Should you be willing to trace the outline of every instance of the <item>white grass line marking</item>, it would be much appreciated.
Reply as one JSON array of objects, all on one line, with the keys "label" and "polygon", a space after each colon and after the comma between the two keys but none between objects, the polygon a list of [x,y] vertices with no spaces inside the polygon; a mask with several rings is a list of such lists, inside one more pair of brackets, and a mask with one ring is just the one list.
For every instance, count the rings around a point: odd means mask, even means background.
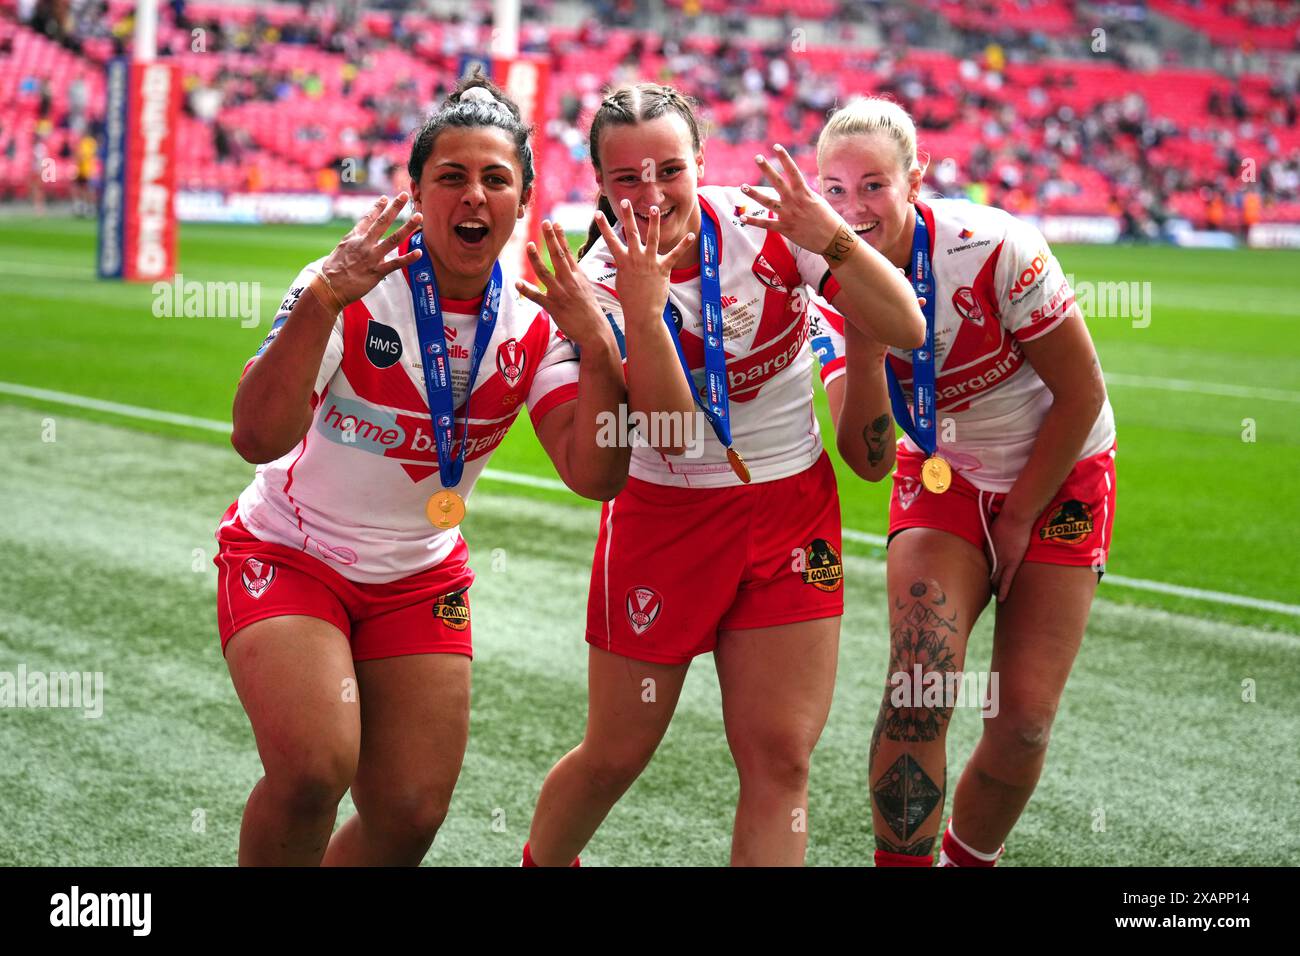
[{"label": "white grass line marking", "polygon": [[[4,382],[0,382],[0,394],[7,394],[150,421],[186,426],[229,435],[231,428],[229,423],[90,398],[67,393]],[[1226,605],[1236,606],[1300,617],[1300,606],[1276,601],[1128,577],[1107,573],[1102,582],[1118,586]],[[551,491],[567,492],[566,486],[557,479],[522,474],[488,468],[481,475],[481,479]],[[887,540],[881,535],[845,528],[842,535],[845,540],[883,548]]]},{"label": "white grass line marking", "polygon": [[1105,380],[1108,385],[1170,391],[1295,403],[1300,403],[1300,391],[1253,387],[1219,383],[1129,375],[1121,373],[1105,373]]},{"label": "white grass line marking", "polygon": [[219,421],[140,407],[7,382],[0,382],[0,394],[7,394],[150,421],[173,424],[226,434],[231,433],[231,425]]}]

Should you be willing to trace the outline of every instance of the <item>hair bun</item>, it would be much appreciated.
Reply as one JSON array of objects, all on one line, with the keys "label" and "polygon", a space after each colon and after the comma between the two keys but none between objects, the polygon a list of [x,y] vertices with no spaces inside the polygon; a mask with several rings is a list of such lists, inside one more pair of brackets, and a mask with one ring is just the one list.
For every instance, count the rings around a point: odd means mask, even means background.
[{"label": "hair bun", "polygon": [[500,101],[495,97],[491,91],[484,87],[480,86],[474,86],[468,88],[461,92],[460,97],[460,102],[473,101],[480,101],[490,105],[500,105]]}]

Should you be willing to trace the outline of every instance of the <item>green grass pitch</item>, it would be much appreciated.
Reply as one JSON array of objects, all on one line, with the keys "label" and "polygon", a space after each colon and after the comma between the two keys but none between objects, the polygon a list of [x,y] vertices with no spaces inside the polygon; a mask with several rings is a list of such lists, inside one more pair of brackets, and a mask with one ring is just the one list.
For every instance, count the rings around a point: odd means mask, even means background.
[{"label": "green grass pitch", "polygon": [[[221,659],[214,618],[213,528],[251,473],[219,434],[0,394],[0,491],[9,507],[0,529],[0,671],[103,671],[103,717],[62,709],[0,709],[0,756],[8,782],[0,809],[0,865],[232,864],[244,798],[260,771],[252,736]],[[1295,741],[1300,735],[1300,616],[1106,584],[1060,710],[1042,783],[1009,844],[1006,865],[1278,864],[1296,858]],[[1295,254],[1060,246],[1061,263],[1081,282],[1150,282],[1149,325],[1106,316],[1091,319],[1119,427],[1119,502],[1110,570],[1117,576],[1293,604],[1300,595],[1294,476],[1299,461],[1300,341]],[[186,280],[261,282],[261,322],[244,329],[237,319],[156,318],[151,288],[93,279],[94,227],[86,223],[0,219],[0,381],[209,419],[227,420],[236,377],[299,266],[329,249],[342,228],[183,226],[181,265]],[[474,702],[469,750],[449,819],[427,858],[429,864],[514,865],[544,773],[581,735],[585,714],[584,598],[597,520],[595,507],[547,489],[484,480],[465,530],[476,569]],[[615,810],[583,856],[591,864],[724,864],[737,786],[727,753],[711,660],[704,657],[694,667],[674,724],[651,767]],[[809,864],[861,865],[871,858],[865,755],[888,659],[881,553],[869,545],[846,545],[846,611],[836,701],[812,766]],[[840,469],[845,528],[883,534],[887,487],[864,485]],[[494,470],[554,478],[524,418],[491,462]],[[954,781],[980,730],[978,713],[958,708],[950,738],[950,779]],[[972,638],[970,669],[988,662],[992,623],[983,620]]]}]

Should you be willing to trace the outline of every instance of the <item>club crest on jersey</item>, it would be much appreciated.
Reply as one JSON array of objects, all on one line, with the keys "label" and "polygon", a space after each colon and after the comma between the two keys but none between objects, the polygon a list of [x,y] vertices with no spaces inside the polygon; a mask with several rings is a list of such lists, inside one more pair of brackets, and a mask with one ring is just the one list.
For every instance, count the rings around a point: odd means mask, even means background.
[{"label": "club crest on jersey", "polygon": [[656,621],[662,610],[662,596],[652,588],[641,586],[634,586],[628,590],[626,597],[626,612],[629,623],[638,636],[644,634]]},{"label": "club crest on jersey", "polygon": [[804,568],[802,572],[803,581],[822,591],[832,592],[841,588],[843,580],[843,568],[840,556],[829,542],[817,537],[804,550]]},{"label": "club crest on jersey", "polygon": [[773,290],[782,293],[788,293],[788,289],[781,278],[765,257],[760,254],[756,258],[753,264],[753,272],[763,283]]},{"label": "club crest on jersey", "polygon": [[909,477],[900,477],[898,485],[898,498],[900,506],[903,510],[908,510],[918,496],[922,487],[921,483],[917,479]]},{"label": "club crest on jersey", "polygon": [[249,595],[255,599],[259,599],[269,588],[275,577],[275,567],[255,558],[247,558],[241,570],[242,583]]},{"label": "club crest on jersey", "polygon": [[464,588],[441,597],[432,609],[433,616],[449,628],[456,631],[464,631],[470,625],[470,611],[466,597],[466,590]]},{"label": "club crest on jersey", "polygon": [[982,326],[984,322],[984,314],[971,286],[964,286],[957,289],[952,296],[952,302],[955,310],[966,320],[977,326]]},{"label": "club crest on jersey", "polygon": [[523,376],[526,366],[527,355],[523,346],[517,339],[511,338],[500,345],[497,354],[497,367],[508,387],[514,389]]},{"label": "club crest on jersey", "polygon": [[370,363],[379,369],[386,369],[397,363],[402,356],[402,346],[399,334],[394,328],[372,320],[368,322],[365,343],[365,354]]},{"label": "club crest on jersey", "polygon": [[1062,503],[1055,509],[1039,531],[1040,540],[1055,540],[1067,543],[1076,543],[1085,539],[1092,533],[1094,525],[1092,512],[1088,505],[1076,499],[1072,499]]}]

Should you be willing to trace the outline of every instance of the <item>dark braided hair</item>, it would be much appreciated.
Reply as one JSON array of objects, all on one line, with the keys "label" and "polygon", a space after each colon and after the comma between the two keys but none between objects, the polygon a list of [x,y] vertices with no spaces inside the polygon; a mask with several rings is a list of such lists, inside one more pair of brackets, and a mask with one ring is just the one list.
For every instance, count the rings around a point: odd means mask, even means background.
[{"label": "dark braided hair", "polygon": [[[623,86],[608,92],[593,118],[589,134],[589,151],[593,166],[598,175],[601,171],[598,146],[600,136],[607,125],[632,125],[675,113],[681,116],[690,132],[694,151],[698,154],[702,145],[700,125],[690,100],[673,87],[647,82],[634,85]],[[579,259],[602,237],[597,224],[593,220],[586,241],[579,251]],[[617,221],[613,208],[606,195],[599,196],[598,209],[613,226]]]},{"label": "dark braided hair", "polygon": [[[439,134],[448,127],[474,128],[495,127],[504,131],[512,138],[523,175],[522,195],[526,196],[535,178],[533,152],[530,142],[532,128],[524,124],[518,106],[477,69],[472,75],[462,80],[433,116],[428,118],[415,135],[407,169],[413,181],[419,183],[426,162],[432,153]],[[486,89],[497,102],[491,104],[476,96],[465,98],[465,91],[476,88]]]}]

